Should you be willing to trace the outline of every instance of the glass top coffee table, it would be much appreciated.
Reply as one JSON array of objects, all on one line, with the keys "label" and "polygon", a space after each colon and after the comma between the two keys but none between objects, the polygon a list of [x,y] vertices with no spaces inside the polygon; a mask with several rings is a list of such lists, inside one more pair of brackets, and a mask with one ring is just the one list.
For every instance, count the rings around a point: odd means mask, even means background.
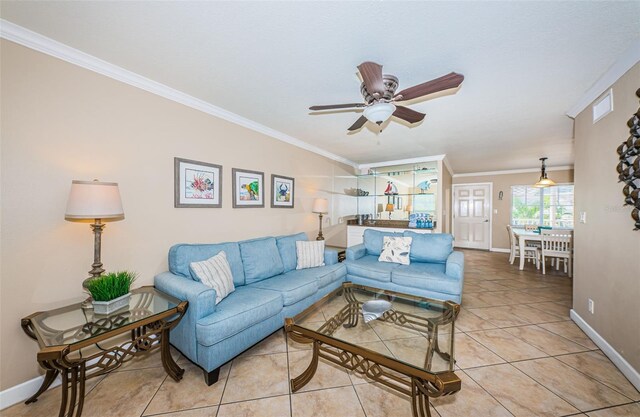
[{"label": "glass top coffee table", "polygon": [[184,372],[171,357],[169,341],[170,330],[178,324],[185,313],[189,302],[179,300],[148,286],[132,290],[129,305],[108,315],[94,314],[93,309],[86,309],[79,303],[48,311],[35,313],[22,319],[21,325],[25,333],[38,342],[40,349],[36,359],[47,372],[39,390],[25,402],[28,404],[37,401],[38,397],[49,388],[60,373],[62,379],[61,400],[59,416],[79,417],[83,410],[85,380],[110,372],[136,356],[149,353],[159,348],[164,369],[176,381],[181,380]]},{"label": "glass top coffee table", "polygon": [[429,398],[452,394],[460,390],[461,382],[454,372],[454,324],[461,307],[454,302],[429,299],[345,282],[342,286],[294,317],[285,319],[285,327],[289,337],[295,342],[312,344],[312,359],[306,370],[291,381],[292,392],[299,390],[314,377],[319,357],[369,378],[410,397],[414,417],[430,416]]}]

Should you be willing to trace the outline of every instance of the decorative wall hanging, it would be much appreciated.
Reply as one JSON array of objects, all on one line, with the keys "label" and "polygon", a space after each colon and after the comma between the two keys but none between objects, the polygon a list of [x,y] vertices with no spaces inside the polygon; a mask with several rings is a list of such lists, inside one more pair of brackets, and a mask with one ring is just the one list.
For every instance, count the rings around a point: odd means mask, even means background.
[{"label": "decorative wall hanging", "polygon": [[272,174],[271,177],[271,208],[294,208],[294,186],[295,180],[293,178]]},{"label": "decorative wall hanging", "polygon": [[222,185],[222,166],[191,160],[179,158],[174,158],[174,206],[177,208],[220,208],[222,204],[221,183]]},{"label": "decorative wall hanging", "polygon": [[[628,120],[627,125],[630,129],[630,136],[618,147],[617,151],[620,161],[617,167],[618,177],[621,182],[625,183],[623,189],[623,193],[625,197],[625,206],[629,205],[633,206],[631,216],[635,223],[635,231],[640,230],[640,107],[637,112]],[[640,99],[640,88],[636,92],[636,96]]]},{"label": "decorative wall hanging", "polygon": [[233,201],[233,208],[239,208],[264,207],[264,173],[262,172],[232,168],[232,175]]}]

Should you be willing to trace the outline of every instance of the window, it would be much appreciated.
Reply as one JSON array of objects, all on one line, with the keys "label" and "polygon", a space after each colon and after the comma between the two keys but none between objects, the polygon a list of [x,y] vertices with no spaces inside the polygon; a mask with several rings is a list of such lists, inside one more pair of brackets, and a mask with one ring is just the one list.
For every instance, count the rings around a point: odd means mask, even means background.
[{"label": "window", "polygon": [[512,186],[511,225],[515,226],[534,225],[573,228],[574,185],[570,184],[544,188],[536,188],[532,186]]}]

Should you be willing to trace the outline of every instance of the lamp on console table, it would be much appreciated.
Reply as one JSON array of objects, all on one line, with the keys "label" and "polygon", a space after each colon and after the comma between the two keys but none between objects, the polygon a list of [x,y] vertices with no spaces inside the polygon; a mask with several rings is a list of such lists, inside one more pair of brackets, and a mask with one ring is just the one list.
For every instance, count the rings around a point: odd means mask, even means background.
[{"label": "lamp on console table", "polygon": [[386,207],[385,212],[386,210],[389,214],[389,218],[391,221],[391,217],[394,210],[394,204],[390,203],[389,203],[385,205],[387,206]]},{"label": "lamp on console table", "polygon": [[[95,181],[83,181],[73,180],[67,204],[65,215],[65,221],[83,222],[94,221],[90,225],[94,235],[94,260],[92,268],[89,272],[91,279],[99,276],[105,271],[102,267],[101,256],[101,235],[105,226],[103,222],[124,220],[124,214],[119,189],[117,183]],[[87,280],[84,281],[82,286],[84,287]]]},{"label": "lamp on console table", "polygon": [[328,213],[328,200],[323,198],[316,198],[313,203],[312,212],[319,215],[319,233],[316,240],[324,240],[322,229],[322,222],[323,214]]}]

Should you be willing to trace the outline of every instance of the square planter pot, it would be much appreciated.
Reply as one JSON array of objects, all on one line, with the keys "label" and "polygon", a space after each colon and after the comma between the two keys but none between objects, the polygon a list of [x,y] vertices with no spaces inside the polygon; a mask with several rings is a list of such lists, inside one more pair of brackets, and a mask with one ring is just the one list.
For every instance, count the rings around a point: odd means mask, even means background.
[{"label": "square planter pot", "polygon": [[114,312],[129,306],[130,296],[131,298],[131,293],[127,293],[127,294],[112,300],[104,302],[105,301],[92,301],[94,312],[94,314],[108,315]]}]

